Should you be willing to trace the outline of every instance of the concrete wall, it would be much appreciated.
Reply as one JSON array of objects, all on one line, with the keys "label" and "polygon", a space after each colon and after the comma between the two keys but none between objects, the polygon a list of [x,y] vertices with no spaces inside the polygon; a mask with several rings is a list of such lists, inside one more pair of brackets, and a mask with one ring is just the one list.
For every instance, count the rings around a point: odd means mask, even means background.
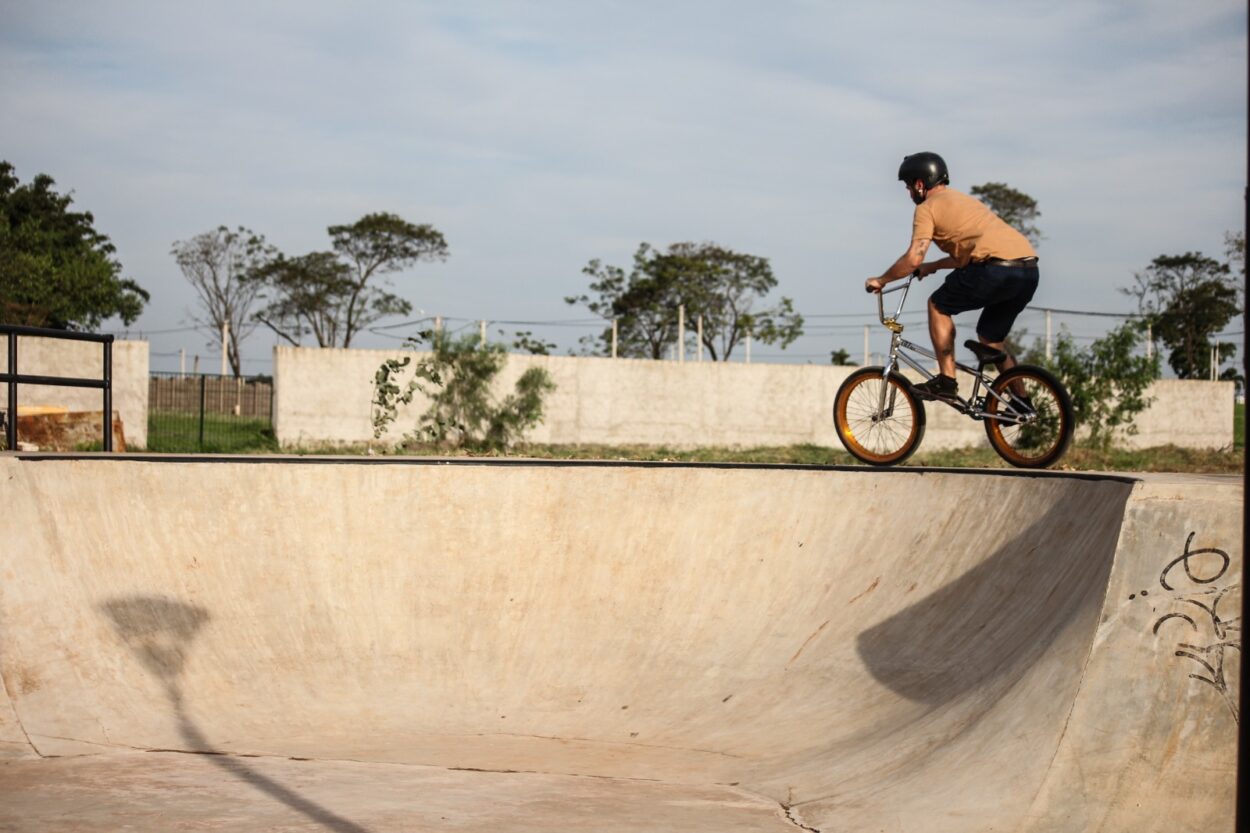
[{"label": "concrete wall", "polygon": [[[143,448],[147,443],[149,344],[143,341],[115,341],[113,345],[113,408],[120,414],[128,447]],[[18,339],[18,369],[21,374],[101,379],[103,372],[103,344],[23,336]],[[62,407],[74,411],[102,411],[103,391],[96,389],[20,385],[18,389],[19,408],[38,406]],[[7,369],[8,354],[7,338],[0,338],[0,367]],[[0,384],[0,408],[7,408],[7,385]]]},{"label": "concrete wall", "polygon": [[1155,381],[1148,392],[1148,396],[1155,398],[1150,407],[1136,418],[1135,424],[1139,432],[1126,444],[1130,447],[1145,448],[1169,444],[1185,447],[1222,449],[1233,447],[1235,383],[1229,382],[1213,382],[1171,379]]},{"label": "concrete wall", "polygon": [[[655,361],[551,356],[512,355],[500,375],[497,391],[509,390],[528,367],[545,367],[558,387],[547,399],[546,419],[527,436],[533,442],[560,444],[636,444],[677,446],[771,446],[807,443],[839,447],[830,412],[837,388],[855,368],[834,366]],[[275,351],[275,430],[281,444],[364,443],[372,440],[371,407],[374,373],[392,351],[277,347]],[[1172,443],[1189,447],[1221,448],[1232,444],[1233,384],[1227,383],[1160,381],[1151,390],[1157,401],[1138,418],[1140,433],[1126,444],[1140,448]],[[986,442],[983,427],[942,406],[929,406],[924,449],[972,447]],[[382,441],[391,444],[412,428],[429,404],[422,399],[403,412]]]}]

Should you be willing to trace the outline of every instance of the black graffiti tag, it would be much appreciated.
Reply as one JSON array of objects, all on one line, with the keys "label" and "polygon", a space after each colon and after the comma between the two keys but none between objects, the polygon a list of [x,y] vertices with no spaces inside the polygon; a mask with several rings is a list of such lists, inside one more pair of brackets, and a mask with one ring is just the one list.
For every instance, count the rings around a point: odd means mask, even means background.
[{"label": "black graffiti tag", "polygon": [[[1186,541],[1183,554],[1172,561],[1162,570],[1160,577],[1160,584],[1166,590],[1174,592],[1175,588],[1168,582],[1169,574],[1178,566],[1183,566],[1186,577],[1196,584],[1211,584],[1223,577],[1231,563],[1231,559],[1227,552],[1214,548],[1205,548],[1194,550],[1189,549],[1197,532],[1190,532]],[[1221,561],[1220,567],[1209,577],[1203,577],[1195,574],[1192,562],[1196,556],[1213,555],[1218,557]]]},{"label": "black graffiti tag", "polygon": [[[1183,553],[1164,566],[1158,582],[1163,589],[1174,594],[1173,602],[1187,606],[1183,612],[1171,611],[1155,621],[1152,632],[1158,635],[1162,626],[1169,621],[1184,622],[1195,635],[1177,643],[1174,655],[1196,662],[1206,673],[1189,673],[1190,678],[1211,685],[1221,696],[1229,708],[1235,722],[1239,722],[1238,704],[1229,689],[1224,670],[1227,650],[1241,651],[1239,616],[1225,617],[1221,610],[1221,603],[1230,592],[1240,589],[1237,583],[1213,587],[1227,574],[1232,560],[1226,551],[1215,548],[1190,549],[1196,532],[1191,532],[1186,540]],[[1180,590],[1172,583],[1187,580],[1194,586],[1188,590]]]}]

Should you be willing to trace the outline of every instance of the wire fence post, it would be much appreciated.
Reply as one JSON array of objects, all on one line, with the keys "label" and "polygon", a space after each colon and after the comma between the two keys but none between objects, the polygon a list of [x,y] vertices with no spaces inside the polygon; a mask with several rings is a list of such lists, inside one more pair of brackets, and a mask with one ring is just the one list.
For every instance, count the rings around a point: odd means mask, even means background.
[{"label": "wire fence post", "polygon": [[870,340],[870,329],[869,325],[864,325],[863,336],[863,365],[867,367],[870,363],[870,354],[869,350]]},{"label": "wire fence post", "polygon": [[[17,381],[10,381],[7,386],[6,446],[8,450],[13,451],[17,450]],[[17,376],[17,334],[10,332],[8,336],[8,372],[11,377]]]},{"label": "wire fence post", "polygon": [[481,349],[485,349],[487,342],[487,334],[486,336],[487,323],[484,319],[479,322],[480,344]]},{"label": "wire fence post", "polygon": [[220,375],[224,377],[227,373],[229,325],[229,322],[223,322],[221,329],[221,347],[222,351]]},{"label": "wire fence post", "polygon": [[685,310],[684,305],[679,305],[678,312],[678,359],[679,363],[684,363],[685,357],[685,347],[684,343],[685,329]]},{"label": "wire fence post", "polygon": [[112,336],[107,336],[108,340],[103,344],[103,380],[104,384],[103,401],[103,451],[108,452],[113,452],[112,409]]},{"label": "wire fence post", "polygon": [[611,357],[614,359],[618,358],[618,319],[612,319],[611,352]]},{"label": "wire fence post", "polygon": [[1146,356],[1148,360],[1153,359],[1153,343],[1152,326],[1151,322],[1147,321],[1146,328]]},{"label": "wire fence post", "polygon": [[696,336],[697,344],[697,357],[695,361],[702,362],[703,358],[703,316],[700,314],[697,318],[697,332]]},{"label": "wire fence post", "polygon": [[198,438],[198,447],[202,452],[204,445],[205,416],[206,402],[206,375],[200,375],[199,380],[199,415]]},{"label": "wire fence post", "polygon": [[745,364],[751,364],[751,343],[752,341],[750,332],[748,331],[745,337]]},{"label": "wire fence post", "polygon": [[1048,363],[1052,360],[1052,311],[1049,309],[1045,309],[1045,327],[1046,331],[1045,340],[1045,356]]}]

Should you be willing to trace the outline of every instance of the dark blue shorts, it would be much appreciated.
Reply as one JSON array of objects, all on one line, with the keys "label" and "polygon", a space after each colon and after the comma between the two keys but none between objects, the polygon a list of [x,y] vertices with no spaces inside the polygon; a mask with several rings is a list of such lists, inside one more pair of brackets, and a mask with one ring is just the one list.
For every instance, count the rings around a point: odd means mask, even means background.
[{"label": "dark blue shorts", "polygon": [[1016,267],[989,265],[973,263],[953,271],[946,277],[945,283],[931,295],[930,302],[940,311],[950,316],[976,309],[983,309],[977,325],[977,334],[988,341],[997,343],[1005,340],[1018,315],[1032,299],[1038,285],[1039,271],[1036,266]]}]

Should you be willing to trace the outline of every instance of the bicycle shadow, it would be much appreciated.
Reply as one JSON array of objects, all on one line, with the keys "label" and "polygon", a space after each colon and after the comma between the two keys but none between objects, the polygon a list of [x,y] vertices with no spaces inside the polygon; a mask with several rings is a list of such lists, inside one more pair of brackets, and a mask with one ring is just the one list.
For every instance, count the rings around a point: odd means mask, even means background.
[{"label": "bicycle shadow", "polygon": [[161,596],[134,596],[106,601],[98,607],[109,620],[115,631],[146,669],[162,682],[176,718],[180,735],[190,751],[202,753],[209,762],[263,793],[280,802],[334,833],[371,833],[367,829],[302,796],[221,750],[215,748],[187,713],[184,695],[180,683],[191,643],[211,617],[204,608]]},{"label": "bicycle shadow", "polygon": [[[858,635],[857,650],[871,674],[888,688],[912,701],[938,706],[1001,681],[1008,685],[1043,656],[1073,620],[1102,607],[1128,491],[1115,515],[1115,523],[1090,520],[1090,496],[1079,490],[1061,499],[1036,521],[962,576]],[[1064,550],[1065,540],[1077,544]]]}]

